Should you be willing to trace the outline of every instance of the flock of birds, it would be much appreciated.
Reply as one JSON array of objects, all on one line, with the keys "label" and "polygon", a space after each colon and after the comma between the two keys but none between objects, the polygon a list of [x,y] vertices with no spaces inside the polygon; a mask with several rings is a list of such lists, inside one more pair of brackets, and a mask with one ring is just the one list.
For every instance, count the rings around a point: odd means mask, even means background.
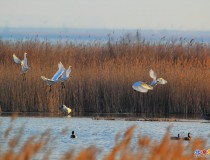
[{"label": "flock of birds", "polygon": [[[56,83],[61,82],[61,88],[65,88],[65,86],[64,82],[68,80],[71,76],[71,66],[68,67],[68,69],[65,69],[65,68],[61,62],[59,62],[58,65],[58,69],[51,79],[44,77],[46,76],[41,76],[41,78],[50,88],[49,92],[50,91],[51,93],[51,86]],[[165,79],[161,78],[157,78],[157,76],[155,72],[151,69],[149,72],[150,77],[153,79],[149,85],[147,82],[145,82],[139,81],[134,83],[132,86],[132,88],[136,91],[144,93],[146,93],[150,90],[153,90],[156,85],[159,84],[166,84],[167,82]],[[29,68],[26,55],[28,54],[26,53],[24,53],[24,58],[25,59],[21,60],[14,54],[13,53],[13,58],[14,62],[21,65],[21,73],[23,76],[23,80],[26,80],[26,73],[29,69]],[[171,137],[171,139],[175,140],[179,140],[181,139],[186,140],[190,140],[191,139],[191,135],[192,134],[188,133],[188,137],[180,137],[179,133],[177,137]],[[71,108],[68,107],[62,104],[61,109],[65,114],[69,115],[71,112]],[[75,134],[74,136],[74,131],[72,131],[72,135],[71,138],[76,138]]]},{"label": "flock of birds", "polygon": [[[51,92],[51,86],[56,83],[61,82],[61,88],[65,88],[65,86],[64,82],[68,80],[71,76],[71,66],[68,67],[68,69],[65,68],[61,62],[59,62],[58,65],[58,69],[56,73],[51,77],[53,78],[46,78],[45,76],[41,76],[41,79],[50,87],[49,92]],[[145,82],[139,81],[134,83],[132,86],[133,89],[139,92],[145,93],[149,91],[147,90],[153,90],[154,87],[158,84],[165,84],[168,82],[162,78],[157,78],[157,76],[155,72],[151,69],[149,72],[151,78],[153,79],[151,83],[149,84],[148,84]],[[21,73],[23,76],[23,81],[27,80],[26,79],[26,72],[31,68],[28,66],[27,53],[24,53],[24,58],[25,59],[21,60],[14,54],[13,55],[13,59],[16,64],[20,64],[21,66]],[[70,115],[71,111],[72,110],[64,105],[62,105],[61,108],[62,111]]]},{"label": "flock of birds", "polygon": [[[61,62],[59,63],[58,64],[58,69],[57,71],[51,79],[44,77],[46,76],[41,76],[41,78],[50,88],[49,92],[50,91],[51,93],[51,86],[56,83],[61,82],[61,88],[65,88],[65,86],[64,82],[68,80],[71,76],[70,74],[71,72],[71,66],[69,66],[67,70],[65,68]],[[29,69],[29,68],[26,55],[28,54],[26,53],[24,53],[24,58],[25,59],[21,60],[14,54],[13,55],[13,59],[16,64],[20,64],[21,66],[21,73],[23,76],[23,81],[27,80],[26,79],[26,73]],[[68,107],[64,105],[62,105],[61,108],[62,112],[63,112],[68,115],[71,113],[71,108]]]},{"label": "flock of birds", "polygon": [[[65,86],[64,82],[68,80],[71,76],[71,67],[70,65],[66,71],[66,69],[60,61],[58,64],[58,69],[51,79],[44,77],[46,76],[41,76],[41,78],[50,88],[49,92],[50,91],[51,93],[51,86],[56,83],[61,82],[61,88],[65,88]],[[157,78],[157,76],[155,72],[151,69],[149,72],[151,78],[153,79],[151,83],[149,84],[148,84],[145,82],[139,81],[134,83],[132,86],[133,89],[139,92],[146,93],[149,91],[147,90],[153,90],[156,85],[159,84],[166,84],[167,82],[165,79],[161,78]],[[13,55],[13,59],[15,63],[20,64],[21,64],[21,73],[23,76],[23,80],[26,80],[26,73],[29,69],[29,68],[26,55],[28,54],[26,53],[24,53],[24,58],[25,59],[21,60],[14,54]]]},{"label": "flock of birds", "polygon": [[[67,70],[65,68],[61,62],[59,63],[58,64],[58,69],[56,73],[55,73],[51,79],[44,77],[46,76],[41,76],[41,77],[46,84],[50,87],[50,93],[51,91],[51,86],[56,83],[61,82],[61,87],[64,88],[65,88],[64,82],[68,80],[71,76],[70,74],[71,72],[71,66],[69,66]],[[20,64],[21,66],[21,73],[23,76],[23,80],[26,80],[26,73],[29,69],[29,68],[26,55],[28,54],[26,53],[24,53],[24,58],[25,59],[21,60],[14,54],[13,55],[13,59],[16,64]]]}]

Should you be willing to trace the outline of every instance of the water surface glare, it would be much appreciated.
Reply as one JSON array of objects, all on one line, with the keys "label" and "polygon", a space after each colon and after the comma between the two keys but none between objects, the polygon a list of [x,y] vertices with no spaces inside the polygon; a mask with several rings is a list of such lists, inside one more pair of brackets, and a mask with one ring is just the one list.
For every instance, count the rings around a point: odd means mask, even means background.
[{"label": "water surface glare", "polygon": [[[22,137],[18,146],[21,146],[30,136],[35,135],[40,135],[46,131],[47,129],[51,129],[50,134],[54,137],[58,136],[51,141],[49,146],[54,149],[50,155],[50,159],[59,159],[62,155],[64,153],[70,149],[74,149],[77,154],[81,148],[86,148],[90,146],[90,145],[94,145],[101,150],[100,155],[104,155],[108,153],[115,145],[115,138],[118,133],[124,134],[124,133],[131,125],[136,125],[132,143],[135,145],[137,142],[139,135],[143,136],[148,135],[154,140],[161,141],[168,127],[172,125],[171,131],[171,135],[175,136],[179,133],[187,134],[188,132],[192,133],[193,138],[198,137],[205,138],[207,141],[206,149],[210,148],[209,133],[210,135],[210,124],[203,120],[190,121],[184,122],[169,122],[147,121],[136,121],[114,120],[94,120],[91,118],[62,117],[19,117],[14,120],[12,124],[13,128],[9,136],[5,141],[4,137],[4,133],[10,125],[11,117],[0,117],[0,143],[3,149],[7,149],[8,141],[17,134],[22,126],[24,125],[24,131]],[[76,139],[70,139],[70,134],[74,130],[78,138]],[[61,133],[63,129],[67,129],[67,134],[63,135]],[[40,154],[36,159],[40,159],[42,155]]]}]

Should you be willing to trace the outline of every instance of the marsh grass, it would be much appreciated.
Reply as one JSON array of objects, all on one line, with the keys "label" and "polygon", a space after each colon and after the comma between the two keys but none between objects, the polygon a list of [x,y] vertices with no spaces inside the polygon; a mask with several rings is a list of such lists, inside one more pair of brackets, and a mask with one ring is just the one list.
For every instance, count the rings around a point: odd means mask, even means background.
[{"label": "marsh grass", "polygon": [[[117,159],[122,160],[140,160],[142,159],[155,160],[159,159],[164,160],[172,159],[187,160],[191,160],[196,158],[194,152],[198,149],[205,149],[205,139],[195,138],[190,141],[186,143],[182,140],[177,141],[173,140],[170,140],[169,134],[170,132],[170,126],[160,142],[156,142],[147,136],[143,136],[139,135],[135,140],[138,143],[132,143],[134,130],[135,130],[136,126],[132,126],[123,134],[117,134],[115,140],[115,146],[104,157],[100,157],[100,153],[103,152],[103,148],[98,148],[94,145],[80,150],[79,152],[75,153],[75,151],[71,149],[64,152],[59,155],[58,159],[67,160],[67,159],[84,160],[94,160],[99,158],[106,160],[113,160]],[[8,128],[5,132],[3,138],[1,135],[1,139],[8,143],[8,149],[2,150],[2,142],[0,145],[0,160],[16,160],[45,159],[50,159],[50,155],[52,154],[53,150],[50,145],[52,141],[59,138],[61,136],[52,137],[49,129],[45,131],[40,135],[33,135],[27,139],[27,140],[20,144],[21,137],[24,133],[24,127],[21,127],[18,132],[14,136],[9,139],[8,138],[13,127],[11,127],[15,122],[11,121],[8,125]],[[196,159],[202,159],[209,155],[201,155]],[[64,130],[59,134],[67,134],[66,130]]]},{"label": "marsh grass", "polygon": [[[210,112],[210,85],[209,81],[210,75],[210,48],[209,44],[195,43],[186,44],[180,41],[153,44],[137,38],[133,40],[126,36],[116,42],[108,41],[107,44],[88,44],[56,43],[44,42],[36,40],[18,41],[6,41],[0,40],[0,104],[2,112],[41,112],[60,113],[59,108],[63,103],[71,107],[75,114],[83,115],[85,113],[132,113],[137,114],[142,113],[165,116],[170,113],[177,114],[191,114],[205,112]],[[57,65],[61,61],[65,67],[72,66],[72,77],[66,84],[66,89],[61,89],[60,84],[53,85],[51,93],[40,77],[41,75],[51,78],[58,68]],[[133,91],[132,86],[133,83],[140,80],[150,82],[149,71],[151,68],[157,73],[158,77],[163,77],[169,82],[165,85],[159,85],[152,91],[144,94]],[[12,57],[13,52],[22,59],[24,51],[28,53],[28,58],[30,69],[26,76],[27,80],[23,82],[20,72],[20,66],[14,63]]]}]

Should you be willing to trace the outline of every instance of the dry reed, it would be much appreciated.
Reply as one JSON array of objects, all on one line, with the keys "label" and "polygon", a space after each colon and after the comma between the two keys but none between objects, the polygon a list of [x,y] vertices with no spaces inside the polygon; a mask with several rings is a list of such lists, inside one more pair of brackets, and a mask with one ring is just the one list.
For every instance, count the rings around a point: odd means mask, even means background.
[{"label": "dry reed", "polygon": [[[210,85],[209,81],[210,75],[210,46],[207,44],[196,43],[184,44],[182,41],[153,44],[142,40],[136,39],[139,41],[129,39],[129,35],[116,42],[108,41],[107,44],[88,44],[56,43],[44,42],[36,40],[18,41],[6,41],[0,40],[0,104],[2,112],[59,112],[59,108],[63,103],[71,107],[75,114],[96,113],[132,113],[136,114],[143,113],[147,113],[154,116],[158,115],[163,116],[170,113],[177,114],[191,114],[205,112],[210,112]],[[50,94],[47,87],[40,77],[41,75],[51,78],[57,69],[57,64],[61,61],[66,67],[72,65],[72,78],[66,83],[66,87],[64,90],[57,84],[52,87],[52,91]],[[145,94],[134,92],[131,87],[133,83],[140,80],[151,82],[148,71],[151,67],[157,74],[157,75],[166,79],[169,83],[163,86],[159,85],[152,91]],[[28,60],[31,68],[26,75],[27,80],[23,82],[20,73],[20,66],[13,63],[12,54],[14,53],[19,57],[23,57],[24,52],[28,53]]]}]

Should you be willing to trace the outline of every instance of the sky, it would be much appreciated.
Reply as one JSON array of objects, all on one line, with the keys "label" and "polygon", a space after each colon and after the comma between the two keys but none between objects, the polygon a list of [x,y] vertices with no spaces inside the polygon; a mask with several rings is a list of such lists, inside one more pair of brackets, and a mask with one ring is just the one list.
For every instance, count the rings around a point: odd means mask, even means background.
[{"label": "sky", "polygon": [[0,27],[16,27],[63,28],[96,28],[119,29],[156,29],[189,30],[210,31],[210,0],[0,0]]}]

